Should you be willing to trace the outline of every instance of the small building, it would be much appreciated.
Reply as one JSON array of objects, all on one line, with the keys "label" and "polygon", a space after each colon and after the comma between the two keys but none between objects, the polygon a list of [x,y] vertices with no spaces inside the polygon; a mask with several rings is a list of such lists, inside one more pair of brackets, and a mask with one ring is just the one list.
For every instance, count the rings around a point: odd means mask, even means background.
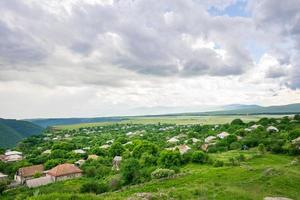
[{"label": "small building", "polygon": [[74,163],[74,164],[79,167],[83,165],[85,162],[85,160],[81,159],[77,161]]},{"label": "small building", "polygon": [[219,137],[217,138],[223,139],[229,136],[230,134],[226,132],[222,132],[216,136]]},{"label": "small building", "polygon": [[217,138],[214,136],[209,136],[205,138],[205,143],[209,143],[215,140]]},{"label": "small building", "polygon": [[53,168],[47,172],[47,176],[51,177],[52,181],[58,181],[70,179],[83,176],[82,175],[82,170],[77,167],[73,164],[65,163],[66,164],[61,164]]},{"label": "small building", "polygon": [[43,154],[51,154],[51,150],[49,149],[50,150],[46,150],[41,153]]},{"label": "small building", "polygon": [[30,188],[40,187],[38,186],[40,186],[49,184],[53,182],[53,181],[50,176],[42,176],[44,177],[34,178],[36,179],[31,179],[26,181],[26,186]]},{"label": "small building", "polygon": [[180,153],[180,154],[184,154],[188,152],[191,148],[189,146],[185,145],[180,145],[175,148],[179,148],[178,149]]},{"label": "small building", "polygon": [[12,162],[19,161],[23,159],[22,152],[17,151],[13,151],[7,150],[9,151],[6,151],[3,158],[1,159],[5,162]]},{"label": "small building", "polygon": [[106,149],[110,148],[110,145],[106,144],[103,145],[99,147],[102,149]]},{"label": "small building", "polygon": [[279,132],[279,129],[273,126],[269,126],[267,129],[268,132]]},{"label": "small building", "polygon": [[93,155],[88,155],[88,158],[86,159],[91,160],[96,160],[100,157],[98,155],[92,154]]},{"label": "small building", "polygon": [[6,180],[8,177],[9,176],[0,172],[0,181]]},{"label": "small building", "polygon": [[81,149],[77,149],[72,151],[77,154],[85,154],[87,152]]},{"label": "small building", "polygon": [[258,128],[262,126],[260,125],[255,124],[251,126],[251,127],[249,128],[253,130]]},{"label": "small building", "polygon": [[33,179],[36,174],[40,174],[42,175],[44,170],[44,166],[42,165],[32,165],[34,166],[23,167],[18,170],[15,175],[14,180],[19,183],[22,184],[23,184],[28,180]]},{"label": "small building", "polygon": [[201,148],[203,151],[207,151],[209,147],[209,144],[203,144],[202,143]]},{"label": "small building", "polygon": [[121,160],[122,162],[122,157],[120,156],[115,156],[113,160],[113,170],[118,170],[116,171],[120,170]]},{"label": "small building", "polygon": [[175,137],[173,137],[168,140],[167,141],[167,142],[172,143],[176,143],[180,141]]}]

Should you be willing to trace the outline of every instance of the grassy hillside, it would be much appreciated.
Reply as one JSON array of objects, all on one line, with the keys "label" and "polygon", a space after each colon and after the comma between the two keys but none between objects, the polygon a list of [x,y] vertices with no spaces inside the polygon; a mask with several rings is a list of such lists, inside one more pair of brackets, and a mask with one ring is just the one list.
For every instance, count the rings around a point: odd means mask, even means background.
[{"label": "grassy hillside", "polygon": [[80,194],[80,186],[89,180],[82,178],[53,184],[36,189],[28,190],[24,188],[6,193],[2,198],[8,200],[16,198],[16,196],[23,197],[30,196],[35,193],[37,195],[28,199],[33,200],[50,200],[55,199],[60,200],[77,199],[88,200],[86,199],[96,200],[101,199],[108,200],[135,199],[140,200],[136,197],[140,193],[150,193],[156,199],[204,199],[227,200],[255,200],[262,199],[267,196],[282,196],[291,198],[295,200],[300,199],[299,193],[300,189],[300,165],[290,165],[294,158],[289,156],[268,154],[261,156],[257,156],[255,149],[247,152],[241,151],[231,151],[223,153],[215,154],[213,156],[228,163],[230,157],[241,154],[246,155],[246,161],[240,166],[235,166],[213,167],[208,165],[190,164],[183,167],[181,171],[181,176],[174,178],[159,180],[155,180],[142,184],[127,187],[115,192],[111,192],[100,195],[84,194]]},{"label": "grassy hillside", "polygon": [[13,146],[22,139],[29,136],[39,134],[42,132],[43,128],[39,126],[29,122],[20,120],[8,119],[0,119],[0,147],[11,147]]}]

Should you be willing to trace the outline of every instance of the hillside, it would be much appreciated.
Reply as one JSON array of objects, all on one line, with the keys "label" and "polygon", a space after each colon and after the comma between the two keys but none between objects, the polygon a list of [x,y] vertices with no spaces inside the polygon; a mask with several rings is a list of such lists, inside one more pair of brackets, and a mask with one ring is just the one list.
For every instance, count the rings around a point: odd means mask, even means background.
[{"label": "hillside", "polygon": [[0,147],[11,147],[13,146],[22,139],[28,137],[32,135],[40,134],[43,130],[43,128],[39,126],[29,122],[20,120],[8,119],[0,119]]}]

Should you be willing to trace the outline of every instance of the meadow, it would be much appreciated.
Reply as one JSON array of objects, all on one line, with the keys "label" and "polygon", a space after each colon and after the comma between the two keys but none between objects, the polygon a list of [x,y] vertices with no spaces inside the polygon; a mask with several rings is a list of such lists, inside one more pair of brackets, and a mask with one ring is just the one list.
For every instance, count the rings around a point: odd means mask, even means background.
[{"label": "meadow", "polygon": [[[152,116],[142,117],[126,117],[126,120],[123,120],[117,123],[120,124],[126,124],[130,123],[135,124],[155,124],[159,123],[183,125],[194,124],[206,125],[219,124],[224,124],[229,123],[234,119],[238,118],[244,121],[244,122],[257,121],[260,119],[265,117],[270,118],[281,118],[288,115],[226,115],[218,116],[214,115],[212,116],[156,116],[150,117]],[[109,125],[115,124],[117,122],[99,122],[97,123],[84,123],[69,125],[65,125],[55,126],[56,128],[61,129],[76,129],[86,127],[93,127]]]}]

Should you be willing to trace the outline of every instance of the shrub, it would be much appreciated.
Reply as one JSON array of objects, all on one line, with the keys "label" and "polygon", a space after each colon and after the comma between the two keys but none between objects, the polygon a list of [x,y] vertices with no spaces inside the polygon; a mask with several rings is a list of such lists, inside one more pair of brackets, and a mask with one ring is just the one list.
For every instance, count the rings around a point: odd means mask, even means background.
[{"label": "shrub", "polygon": [[102,182],[98,182],[100,183],[93,181],[86,183],[81,186],[80,191],[82,193],[93,193],[98,194],[103,193],[108,191],[108,187],[106,183]]},{"label": "shrub", "polygon": [[265,149],[264,143],[263,145],[262,143],[258,145],[258,150],[260,154],[264,154],[266,150]]},{"label": "shrub", "polygon": [[121,166],[121,170],[122,178],[124,179],[125,183],[134,183],[138,181],[139,175],[140,166],[138,160],[133,158],[129,158],[129,159],[124,161]]},{"label": "shrub", "polygon": [[234,119],[231,123],[231,125],[244,125],[244,122],[240,119]]},{"label": "shrub", "polygon": [[7,186],[7,183],[4,181],[0,181],[0,193],[1,195],[6,188]]},{"label": "shrub", "polygon": [[199,163],[201,163],[202,164],[207,162],[208,158],[207,154],[203,153],[205,152],[199,151],[195,151],[194,153],[193,151],[192,158],[192,162]]},{"label": "shrub", "polygon": [[213,164],[214,167],[220,167],[224,166],[224,162],[220,160],[215,160]]},{"label": "shrub", "polygon": [[229,148],[232,150],[241,149],[241,144],[238,142],[234,142],[232,143],[231,143]]},{"label": "shrub", "polygon": [[229,158],[229,164],[233,166],[239,166],[240,165],[239,160],[238,160],[235,158]]},{"label": "shrub", "polygon": [[180,166],[181,162],[181,156],[179,152],[180,151],[162,151],[158,160],[158,163],[161,167],[166,168],[176,167]]},{"label": "shrub", "polygon": [[235,158],[240,162],[242,162],[246,160],[246,156],[245,158],[244,154],[241,154]]},{"label": "shrub", "polygon": [[160,169],[157,169],[151,173],[151,178],[156,179],[165,178],[173,176],[175,173],[175,171],[173,170],[168,169],[164,169],[158,168]]}]

